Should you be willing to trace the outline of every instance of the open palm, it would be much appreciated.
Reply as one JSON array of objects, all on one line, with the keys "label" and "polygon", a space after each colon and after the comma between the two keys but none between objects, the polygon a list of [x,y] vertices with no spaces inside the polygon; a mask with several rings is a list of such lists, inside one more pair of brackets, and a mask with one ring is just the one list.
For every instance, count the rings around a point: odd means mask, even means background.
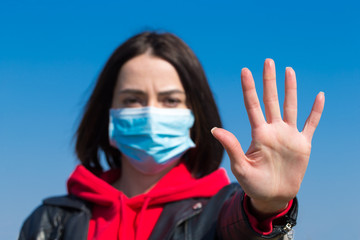
[{"label": "open palm", "polygon": [[297,128],[297,93],[295,72],[290,68],[286,68],[285,77],[285,97],[283,109],[284,113],[283,118],[281,116],[277,93],[275,67],[274,60],[266,59],[264,64],[263,79],[263,98],[265,109],[266,119],[263,115],[251,72],[245,68],[241,72],[241,79],[245,105],[249,118],[252,130],[252,141],[248,150],[245,154],[239,142],[233,134],[221,128],[212,129],[213,134],[225,148],[230,158],[232,171],[239,183],[250,198],[255,209],[262,213],[272,213],[284,208],[289,201],[295,197],[298,192],[306,170],[310,156],[312,136],[319,122],[325,102],[324,94],[320,92],[316,98],[311,112],[301,133]]}]

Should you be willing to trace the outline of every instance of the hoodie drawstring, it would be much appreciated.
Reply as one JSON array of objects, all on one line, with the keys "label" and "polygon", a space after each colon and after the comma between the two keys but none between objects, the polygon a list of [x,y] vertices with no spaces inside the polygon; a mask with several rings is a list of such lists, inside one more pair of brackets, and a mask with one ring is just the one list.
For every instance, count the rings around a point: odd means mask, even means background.
[{"label": "hoodie drawstring", "polygon": [[139,220],[137,226],[136,224],[135,233],[135,240],[140,240],[141,233],[140,229],[143,224],[144,214],[151,200],[151,197],[145,197],[144,202],[141,208],[139,215]]},{"label": "hoodie drawstring", "polygon": [[126,218],[125,217],[125,209],[124,205],[125,205],[124,197],[121,193],[119,197],[120,203],[120,227],[121,225],[119,232],[119,239],[121,240],[126,239],[126,233],[125,229],[124,224]]}]

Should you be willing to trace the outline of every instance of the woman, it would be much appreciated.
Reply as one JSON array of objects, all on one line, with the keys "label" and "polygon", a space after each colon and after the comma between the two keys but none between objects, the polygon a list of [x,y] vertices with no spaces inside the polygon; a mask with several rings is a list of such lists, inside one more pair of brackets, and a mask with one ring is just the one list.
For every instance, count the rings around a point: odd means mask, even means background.
[{"label": "woman", "polygon": [[[319,93],[302,133],[296,129],[297,108],[295,72],[290,68],[286,68],[284,114],[282,120],[277,97],[274,62],[270,59],[264,61],[264,98],[266,121],[261,110],[251,72],[246,68],[242,70],[241,78],[245,104],[252,128],[252,142],[249,149],[245,154],[236,138],[221,127],[219,115],[201,65],[189,47],[174,35],[144,32],[129,39],[116,50],[105,65],[86,107],[85,112],[77,132],[76,151],[81,163],[68,179],[68,196],[47,199],[24,223],[19,239],[283,239],[296,223],[297,209],[296,196],[307,167],[311,148],[311,138],[320,119],[324,104],[324,93]],[[232,171],[240,184],[230,184],[225,172],[219,168],[223,152],[218,139],[230,156]],[[103,153],[111,169],[104,173],[99,159]]]}]

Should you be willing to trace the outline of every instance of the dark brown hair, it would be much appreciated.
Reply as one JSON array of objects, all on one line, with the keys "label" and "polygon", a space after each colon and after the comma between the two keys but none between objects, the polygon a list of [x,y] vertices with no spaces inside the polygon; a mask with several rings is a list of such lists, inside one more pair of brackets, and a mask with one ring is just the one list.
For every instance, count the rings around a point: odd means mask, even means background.
[{"label": "dark brown hair", "polygon": [[108,134],[109,112],[112,103],[113,93],[116,83],[118,74],[124,63],[133,58],[144,53],[149,50],[151,54],[165,60],[174,66],[178,73],[185,90],[187,101],[193,112],[195,117],[195,123],[191,130],[191,137],[196,144],[196,148],[190,150],[184,155],[183,159],[186,165],[195,177],[201,177],[210,173],[218,168],[221,162],[223,154],[223,148],[211,134],[210,131],[213,126],[221,127],[221,120],[204,72],[200,62],[192,51],[181,39],[174,35],[169,33],[143,32],[129,39],[117,48],[108,60],[98,79],[94,90],[85,107],[85,112],[76,133],[76,152],[78,157],[84,166],[92,170],[103,170],[100,161],[100,153],[103,152],[110,168],[121,168],[121,153],[109,144]]}]

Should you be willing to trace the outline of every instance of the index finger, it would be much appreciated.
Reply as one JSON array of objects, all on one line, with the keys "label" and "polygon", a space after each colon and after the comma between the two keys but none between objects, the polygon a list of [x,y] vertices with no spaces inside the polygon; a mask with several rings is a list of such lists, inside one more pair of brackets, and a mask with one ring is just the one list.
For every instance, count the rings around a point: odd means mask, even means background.
[{"label": "index finger", "polygon": [[245,68],[243,68],[241,72],[241,80],[244,99],[245,106],[246,108],[250,123],[252,128],[255,128],[260,125],[266,122],[263,114],[257,94],[253,77],[249,69]]}]

